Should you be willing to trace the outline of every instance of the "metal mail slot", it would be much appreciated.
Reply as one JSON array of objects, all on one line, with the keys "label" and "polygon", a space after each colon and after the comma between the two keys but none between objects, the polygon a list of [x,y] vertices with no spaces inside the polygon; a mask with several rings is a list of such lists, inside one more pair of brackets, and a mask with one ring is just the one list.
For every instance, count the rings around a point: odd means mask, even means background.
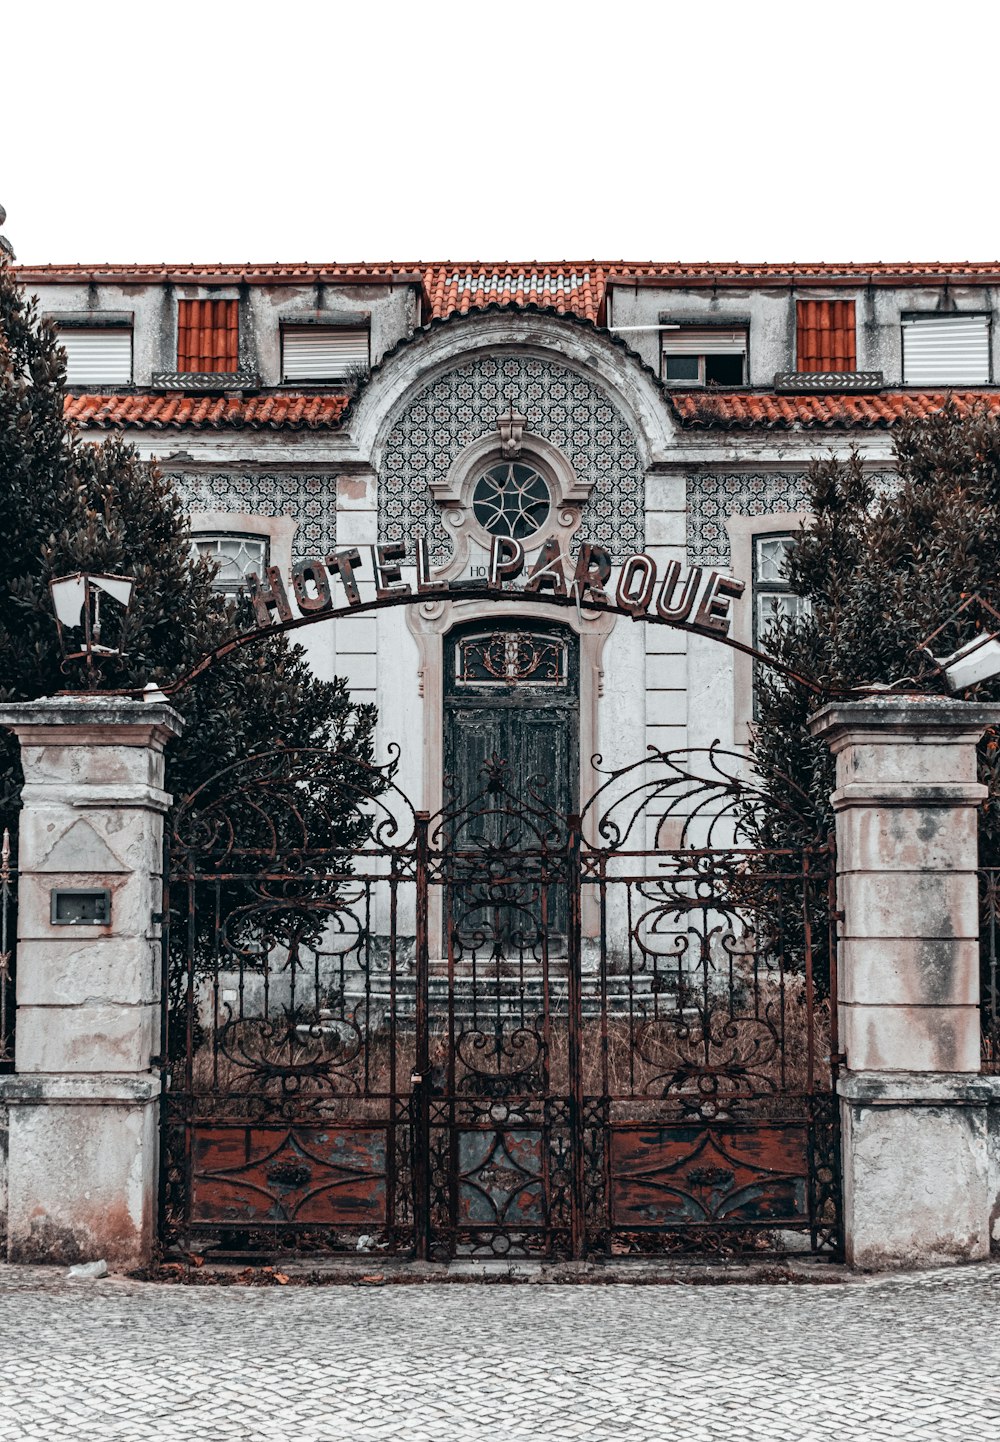
[{"label": "metal mail slot", "polygon": [[78,889],[56,888],[51,891],[51,925],[80,925],[105,926],[111,923],[111,892],[107,889]]}]

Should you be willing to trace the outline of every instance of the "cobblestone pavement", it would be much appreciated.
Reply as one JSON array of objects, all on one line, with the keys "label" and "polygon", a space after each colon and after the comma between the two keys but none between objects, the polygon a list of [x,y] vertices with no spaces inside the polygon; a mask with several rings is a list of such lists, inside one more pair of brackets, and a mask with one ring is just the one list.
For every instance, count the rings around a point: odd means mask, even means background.
[{"label": "cobblestone pavement", "polygon": [[321,1442],[362,1442],[387,1438],[418,1442],[546,1442],[628,1438],[632,1442],[874,1442],[977,1441],[1000,1437],[1000,1267],[982,1266],[912,1277],[821,1285],[646,1286],[423,1285],[383,1287],[193,1288],[124,1281],[65,1282],[57,1272],[0,1267],[0,1439],[126,1439],[130,1442]]}]

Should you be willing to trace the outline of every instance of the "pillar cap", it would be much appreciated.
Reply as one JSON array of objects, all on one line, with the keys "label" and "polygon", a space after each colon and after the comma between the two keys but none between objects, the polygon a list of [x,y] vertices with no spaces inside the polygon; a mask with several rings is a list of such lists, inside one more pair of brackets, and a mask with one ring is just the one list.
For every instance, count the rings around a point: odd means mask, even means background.
[{"label": "pillar cap", "polygon": [[[42,698],[36,700],[0,705],[0,727],[6,727],[30,744],[72,744],[73,740],[85,739],[91,744],[163,744],[170,738],[181,734],[185,723],[179,712],[164,702],[145,702],[124,697],[90,693]],[[84,739],[58,733],[72,730],[88,732]]]},{"label": "pillar cap", "polygon": [[991,725],[1000,725],[1000,703],[985,703],[966,701],[950,697],[898,694],[887,694],[844,702],[831,702],[819,709],[808,720],[809,733],[832,743],[853,733],[871,735],[875,733],[926,736],[944,740],[950,736],[979,737]]}]

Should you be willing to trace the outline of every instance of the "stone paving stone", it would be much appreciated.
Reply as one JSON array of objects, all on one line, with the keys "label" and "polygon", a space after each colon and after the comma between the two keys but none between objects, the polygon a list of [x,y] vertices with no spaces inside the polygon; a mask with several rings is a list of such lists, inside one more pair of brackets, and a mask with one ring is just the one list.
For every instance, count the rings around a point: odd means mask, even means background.
[{"label": "stone paving stone", "polygon": [[364,1289],[342,1286],[253,1289],[150,1285],[121,1279],[68,1283],[59,1270],[0,1267],[0,1439],[68,1442],[471,1442],[831,1442],[971,1442],[1000,1436],[1000,1266],[984,1266],[823,1286],[585,1286],[419,1285]]}]

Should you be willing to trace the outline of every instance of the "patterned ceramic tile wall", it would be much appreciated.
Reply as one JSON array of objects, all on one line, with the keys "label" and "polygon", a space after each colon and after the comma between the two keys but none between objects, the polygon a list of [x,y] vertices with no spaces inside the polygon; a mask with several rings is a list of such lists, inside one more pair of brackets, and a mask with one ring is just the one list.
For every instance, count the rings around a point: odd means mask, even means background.
[{"label": "patterned ceramic tile wall", "polygon": [[186,510],[211,510],[267,516],[282,516],[296,520],[296,528],[293,543],[293,558],[298,559],[310,554],[324,554],[336,544],[336,479],[333,473],[204,471],[168,473],[177,484]]},{"label": "patterned ceramic tile wall", "polygon": [[[805,472],[773,472],[733,473],[707,471],[692,472],[687,479],[687,521],[688,555],[690,563],[726,569],[730,560],[730,545],[725,523],[727,517],[734,515],[748,516],[777,514],[806,509]],[[894,472],[872,474],[878,490],[886,490],[893,484]]]},{"label": "patterned ceramic tile wall", "polygon": [[634,436],[620,411],[592,381],[565,367],[532,358],[498,355],[469,361],[425,387],[396,419],[387,441],[379,481],[379,536],[386,540],[405,539],[421,528],[430,540],[433,563],[442,565],[450,556],[450,543],[428,488],[430,477],[444,477],[457,457],[469,444],[496,430],[499,418],[513,409],[527,418],[527,428],[564,452],[578,475],[594,484],[578,538],[600,542],[619,555],[642,549],[644,533],[642,502],[642,468]]}]

